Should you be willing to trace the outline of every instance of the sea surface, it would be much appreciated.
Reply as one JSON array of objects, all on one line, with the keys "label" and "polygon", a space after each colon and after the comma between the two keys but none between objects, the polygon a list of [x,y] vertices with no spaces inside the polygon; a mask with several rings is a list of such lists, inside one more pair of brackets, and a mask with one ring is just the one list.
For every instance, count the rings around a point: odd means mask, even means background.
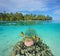
[{"label": "sea surface", "polygon": [[45,23],[34,25],[26,25],[28,26],[24,25],[23,26],[17,25],[19,26],[15,25],[17,26],[14,25],[10,26],[7,25],[3,26],[5,25],[0,25],[0,56],[10,56],[11,54],[12,49],[17,42],[23,39],[24,38],[20,37],[20,32],[23,31],[25,33],[28,28],[35,29],[37,34],[43,41],[45,43],[49,46],[51,50],[54,55],[55,56],[60,56],[60,22],[49,22],[51,23],[48,22],[46,23]]}]

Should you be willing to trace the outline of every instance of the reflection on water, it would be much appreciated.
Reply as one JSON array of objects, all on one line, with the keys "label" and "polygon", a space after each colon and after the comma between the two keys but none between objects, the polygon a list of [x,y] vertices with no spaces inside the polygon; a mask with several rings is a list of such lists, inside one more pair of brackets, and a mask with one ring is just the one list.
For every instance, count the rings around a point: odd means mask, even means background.
[{"label": "reflection on water", "polygon": [[0,21],[0,25],[32,25],[45,24],[49,24],[54,23],[52,24],[56,23],[60,23],[60,20],[51,20],[47,21],[49,20],[44,21],[38,20],[29,20],[25,21],[22,20],[18,21]]},{"label": "reflection on water", "polygon": [[50,22],[51,23],[53,21],[47,21],[35,20],[26,20],[28,21],[24,20],[26,21],[20,20],[22,21],[0,21],[0,25],[33,25],[45,23]]}]

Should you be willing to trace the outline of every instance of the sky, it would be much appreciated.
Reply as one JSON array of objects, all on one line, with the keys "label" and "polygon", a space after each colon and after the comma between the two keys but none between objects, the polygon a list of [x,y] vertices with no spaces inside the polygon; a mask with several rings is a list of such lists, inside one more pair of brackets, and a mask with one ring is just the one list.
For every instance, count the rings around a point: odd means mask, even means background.
[{"label": "sky", "polygon": [[5,12],[3,11],[10,12],[16,13],[14,12],[20,12],[24,14],[35,14],[39,15],[40,14],[45,15],[49,15],[53,17],[53,20],[60,20],[60,0],[0,0],[0,12]]}]

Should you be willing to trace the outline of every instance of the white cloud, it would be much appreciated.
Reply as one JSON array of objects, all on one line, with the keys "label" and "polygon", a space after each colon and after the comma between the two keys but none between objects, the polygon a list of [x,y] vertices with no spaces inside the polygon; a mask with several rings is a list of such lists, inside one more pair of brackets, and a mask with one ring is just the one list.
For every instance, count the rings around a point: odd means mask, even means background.
[{"label": "white cloud", "polygon": [[[31,11],[29,12],[36,11],[40,11],[45,12],[50,10],[53,9],[47,6],[52,4],[49,3],[55,3],[57,1],[55,0],[51,1],[53,0],[1,0],[0,3],[0,7],[3,7],[10,11],[17,11],[18,9],[22,11]],[[1,9],[0,8],[0,10],[1,10]],[[3,8],[3,10],[4,10],[4,9]]]},{"label": "white cloud", "polygon": [[60,15],[60,9],[56,9],[55,11],[54,9],[54,14]]},{"label": "white cloud", "polygon": [[47,5],[45,1],[41,0],[4,0],[6,1],[2,0],[0,3],[1,8],[2,6],[8,8],[10,10],[15,10],[19,9],[25,11],[23,10],[34,11],[45,11],[49,10],[47,7]]},{"label": "white cloud", "polygon": [[37,2],[39,1],[29,0],[24,0],[26,1],[21,1],[21,3],[18,2],[18,3],[17,7],[22,9],[23,10],[27,10],[31,11],[36,10],[40,10],[44,7],[46,7],[46,5],[41,1]]}]

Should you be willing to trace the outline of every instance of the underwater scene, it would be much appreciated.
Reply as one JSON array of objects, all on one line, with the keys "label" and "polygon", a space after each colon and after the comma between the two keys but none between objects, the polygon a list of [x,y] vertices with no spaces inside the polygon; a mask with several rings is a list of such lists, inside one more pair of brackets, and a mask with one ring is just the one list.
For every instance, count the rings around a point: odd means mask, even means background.
[{"label": "underwater scene", "polygon": [[[18,43],[19,41],[22,41],[22,40],[25,41],[27,39],[23,40],[25,36],[29,36],[29,38],[35,35],[37,35],[39,37],[39,39],[41,39],[42,42],[45,43],[44,45],[47,44],[47,46],[45,46],[51,50],[52,54],[49,55],[44,55],[42,54],[42,56],[60,56],[60,22],[44,22],[44,23],[39,23],[39,24],[36,24],[34,25],[34,24],[33,25],[0,25],[0,56],[11,56],[11,53],[12,53],[13,48],[16,45],[16,43]],[[26,42],[24,42],[26,46],[28,46],[28,47],[30,46],[33,45],[33,41],[31,39],[29,39],[27,37],[28,41],[32,41],[26,44]],[[30,56],[38,56],[38,55],[30,55]],[[16,56],[19,56],[19,55],[16,55]],[[24,56],[24,55],[21,55],[21,56]],[[21,34],[23,34],[22,36]],[[12,56],[14,56],[13,54]],[[26,56],[28,56],[27,54]],[[30,29],[30,30],[29,30]],[[36,36],[35,36],[36,37]],[[31,44],[30,44],[31,43]],[[27,44],[28,44],[28,45]],[[23,47],[23,46],[22,46]],[[43,47],[44,48],[44,47]],[[41,50],[40,51],[41,51]],[[23,52],[23,51],[22,51]],[[43,52],[44,53],[44,52]],[[48,52],[47,52],[48,53]],[[53,55],[52,55],[53,54]],[[41,55],[40,56],[41,56]]]}]

